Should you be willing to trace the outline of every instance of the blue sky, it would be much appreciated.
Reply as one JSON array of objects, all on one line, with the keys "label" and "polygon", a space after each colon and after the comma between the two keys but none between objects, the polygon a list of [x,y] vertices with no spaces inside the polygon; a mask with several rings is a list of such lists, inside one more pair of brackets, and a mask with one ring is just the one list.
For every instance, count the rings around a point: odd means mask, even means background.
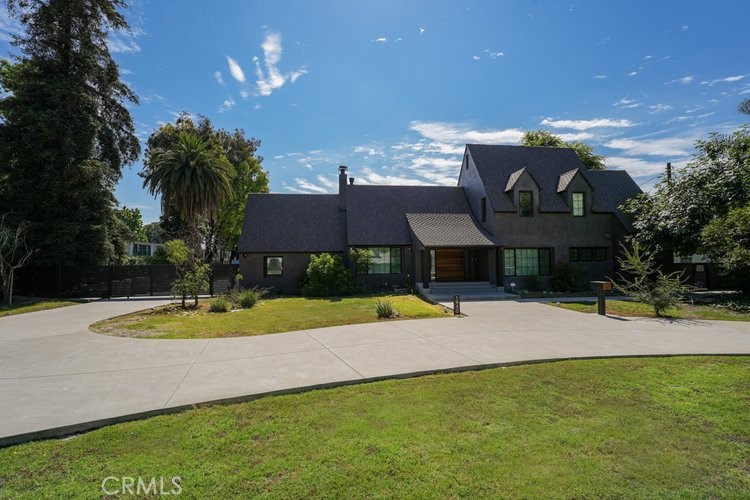
[{"label": "blue sky", "polygon": [[[110,46],[126,80],[142,100],[130,109],[142,142],[157,127],[181,111],[208,116],[217,127],[245,129],[246,134],[263,141],[260,150],[273,192],[334,192],[338,164],[347,164],[357,183],[455,185],[464,143],[517,143],[523,130],[544,128],[569,139],[582,139],[608,158],[608,168],[628,170],[644,189],[650,189],[667,160],[683,166],[690,158],[695,140],[715,132],[726,132],[750,120],[736,111],[737,103],[750,96],[750,38],[747,34],[750,2],[744,1],[462,1],[180,1],[135,0],[127,13],[133,32],[112,34]],[[116,194],[121,204],[142,209],[146,222],[158,219],[160,203],[141,189],[140,161],[125,170]],[[0,16],[0,52],[11,54],[7,36],[18,28],[3,12]]]}]

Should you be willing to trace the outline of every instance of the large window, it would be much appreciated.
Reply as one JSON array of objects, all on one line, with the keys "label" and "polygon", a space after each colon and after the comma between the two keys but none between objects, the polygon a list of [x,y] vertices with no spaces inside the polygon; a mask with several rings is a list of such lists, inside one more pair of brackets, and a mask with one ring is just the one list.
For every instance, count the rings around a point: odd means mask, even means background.
[{"label": "large window", "polygon": [[151,256],[151,245],[137,244],[133,244],[133,250],[132,255],[137,256]]},{"label": "large window", "polygon": [[520,249],[506,249],[504,252],[504,276],[547,276],[551,275],[551,250],[547,248],[532,248]]},{"label": "large window", "polygon": [[572,192],[573,212],[573,216],[580,217],[584,216],[585,210],[585,193],[581,192]]},{"label": "large window", "polygon": [[265,256],[264,259],[264,276],[283,276],[283,257],[279,256]]},{"label": "large window", "polygon": [[569,250],[569,262],[583,262],[602,261],[606,261],[608,252],[606,247],[571,247]]},{"label": "large window", "polygon": [[368,249],[372,251],[373,255],[367,270],[367,274],[398,274],[402,273],[402,252],[400,247],[374,247]]},{"label": "large window", "polygon": [[533,191],[519,191],[519,215],[523,217],[531,217],[533,214]]}]

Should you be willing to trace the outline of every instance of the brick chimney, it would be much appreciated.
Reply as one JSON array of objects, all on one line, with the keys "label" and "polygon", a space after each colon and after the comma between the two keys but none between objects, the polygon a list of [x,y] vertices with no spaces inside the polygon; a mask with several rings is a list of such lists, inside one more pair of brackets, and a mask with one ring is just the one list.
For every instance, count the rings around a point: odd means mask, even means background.
[{"label": "brick chimney", "polygon": [[347,166],[341,165],[339,168],[339,184],[338,203],[338,207],[339,211],[346,211],[346,197],[347,175]]}]

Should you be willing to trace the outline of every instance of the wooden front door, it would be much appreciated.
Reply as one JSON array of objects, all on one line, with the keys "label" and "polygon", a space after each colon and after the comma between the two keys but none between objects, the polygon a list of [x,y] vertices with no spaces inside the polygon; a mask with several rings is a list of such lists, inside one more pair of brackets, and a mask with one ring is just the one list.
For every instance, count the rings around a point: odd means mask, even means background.
[{"label": "wooden front door", "polygon": [[438,249],[435,252],[435,279],[438,281],[460,281],[465,279],[464,270],[464,251],[460,249],[446,249],[442,250]]}]

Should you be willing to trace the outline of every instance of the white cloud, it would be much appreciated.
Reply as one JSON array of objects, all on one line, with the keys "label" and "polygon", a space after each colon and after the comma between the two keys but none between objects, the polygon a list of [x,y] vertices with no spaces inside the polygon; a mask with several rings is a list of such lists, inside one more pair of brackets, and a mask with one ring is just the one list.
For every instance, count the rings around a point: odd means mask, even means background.
[{"label": "white cloud", "polygon": [[15,36],[19,36],[23,35],[24,31],[23,25],[17,20],[11,17],[6,9],[3,5],[0,9],[0,41],[11,42]]},{"label": "white cloud", "polygon": [[225,85],[221,71],[218,71],[218,70],[214,72],[214,77],[217,83],[223,86]]},{"label": "white cloud", "polygon": [[480,59],[480,57],[475,55],[475,56],[472,57],[472,60],[477,61],[481,60]]},{"label": "white cloud", "polygon": [[112,33],[110,33],[107,40],[107,45],[110,52],[115,53],[131,54],[140,52],[141,48],[134,39],[130,38],[128,40],[127,35]]},{"label": "white cloud", "polygon": [[425,32],[425,28],[421,27],[419,27],[419,33],[422,34]]},{"label": "white cloud", "polygon": [[638,71],[632,71],[626,74],[628,75],[625,76],[632,77],[638,75]]},{"label": "white cloud", "polygon": [[330,191],[326,188],[313,183],[303,178],[295,178],[295,180],[298,190],[301,190],[302,192],[326,194]]},{"label": "white cloud", "polygon": [[592,76],[592,78],[597,79],[607,79],[608,77],[608,76],[603,74],[600,74]]},{"label": "white cloud", "polygon": [[567,128],[581,131],[596,128],[624,128],[634,126],[636,124],[626,119],[617,120],[608,118],[599,118],[587,120],[554,120],[551,118],[546,118],[541,121],[541,125],[549,126],[555,128]]},{"label": "white cloud", "polygon": [[496,59],[496,58],[504,56],[504,53],[500,51],[490,51],[489,49],[485,49],[484,52],[485,53],[492,59]]},{"label": "white cloud", "polygon": [[227,55],[226,57],[230,73],[233,78],[238,82],[243,83],[247,80],[243,70],[237,62],[237,61]]},{"label": "white cloud", "polygon": [[594,134],[586,132],[580,132],[576,133],[569,133],[557,134],[558,137],[564,141],[569,142],[579,141],[583,141],[591,139],[594,137]]},{"label": "white cloud", "polygon": [[735,75],[709,81],[701,81],[700,84],[703,85],[713,86],[719,83],[730,83],[738,81],[748,76],[747,74],[743,75]]},{"label": "white cloud", "polygon": [[613,102],[613,106],[624,108],[635,108],[641,106],[641,103],[639,103],[635,100],[625,98],[621,98],[618,102],[614,103]]},{"label": "white cloud", "polygon": [[689,29],[689,26],[687,25],[682,25],[681,28],[682,31],[685,31]]},{"label": "white cloud", "polygon": [[305,68],[300,68],[300,69],[293,71],[290,75],[290,81],[293,83],[297,81],[297,79],[303,75],[307,74],[310,72]]},{"label": "white cloud", "polygon": [[222,113],[226,111],[228,111],[235,107],[236,103],[231,97],[230,97],[223,102],[219,109],[219,112]]},{"label": "white cloud", "polygon": [[261,45],[264,53],[264,59],[265,71],[261,66],[260,61],[257,56],[252,58],[256,66],[256,78],[257,94],[263,96],[270,96],[274,90],[282,87],[288,81],[295,82],[303,75],[308,74],[308,70],[304,67],[299,68],[288,74],[282,74],[278,68],[282,55],[281,35],[278,33],[268,33]]},{"label": "white cloud", "polygon": [[373,42],[378,43],[385,43],[387,42],[387,38],[385,37],[381,37],[374,39]]},{"label": "white cloud", "polygon": [[516,143],[523,137],[523,131],[516,129],[497,129],[475,130],[464,124],[459,124],[443,122],[435,122],[413,121],[410,124],[410,129],[417,132],[424,137],[431,140],[443,143],[455,144],[474,143]]},{"label": "white cloud", "polygon": [[319,175],[316,177],[319,183],[325,188],[331,191],[335,191],[338,190],[338,185],[337,183],[322,175]]},{"label": "white cloud", "polygon": [[622,150],[627,155],[641,155],[652,156],[675,157],[682,157],[689,156],[693,149],[695,138],[691,137],[667,137],[669,138],[637,140],[639,139],[614,139],[604,144],[606,148]]},{"label": "white cloud", "polygon": [[364,168],[354,177],[359,179],[364,184],[393,185],[424,185],[426,183],[417,179],[400,176],[387,175],[383,175],[374,171],[370,168]]},{"label": "white cloud", "polygon": [[[661,172],[665,169],[666,162],[662,161],[650,161],[639,158],[616,156],[608,156],[606,160],[607,167],[611,169],[617,169],[626,170],[631,176],[635,177],[652,176]],[[684,161],[684,158],[679,160]]]},{"label": "white cloud", "polygon": [[655,104],[657,105],[652,105],[648,106],[651,111],[648,111],[652,114],[661,113],[659,112],[667,111],[672,109],[672,106],[667,104]]},{"label": "white cloud", "polygon": [[691,83],[694,79],[695,78],[691,75],[687,75],[687,76],[680,78],[675,79],[664,83],[666,84],[664,85],[670,86],[674,84],[686,85]]}]

